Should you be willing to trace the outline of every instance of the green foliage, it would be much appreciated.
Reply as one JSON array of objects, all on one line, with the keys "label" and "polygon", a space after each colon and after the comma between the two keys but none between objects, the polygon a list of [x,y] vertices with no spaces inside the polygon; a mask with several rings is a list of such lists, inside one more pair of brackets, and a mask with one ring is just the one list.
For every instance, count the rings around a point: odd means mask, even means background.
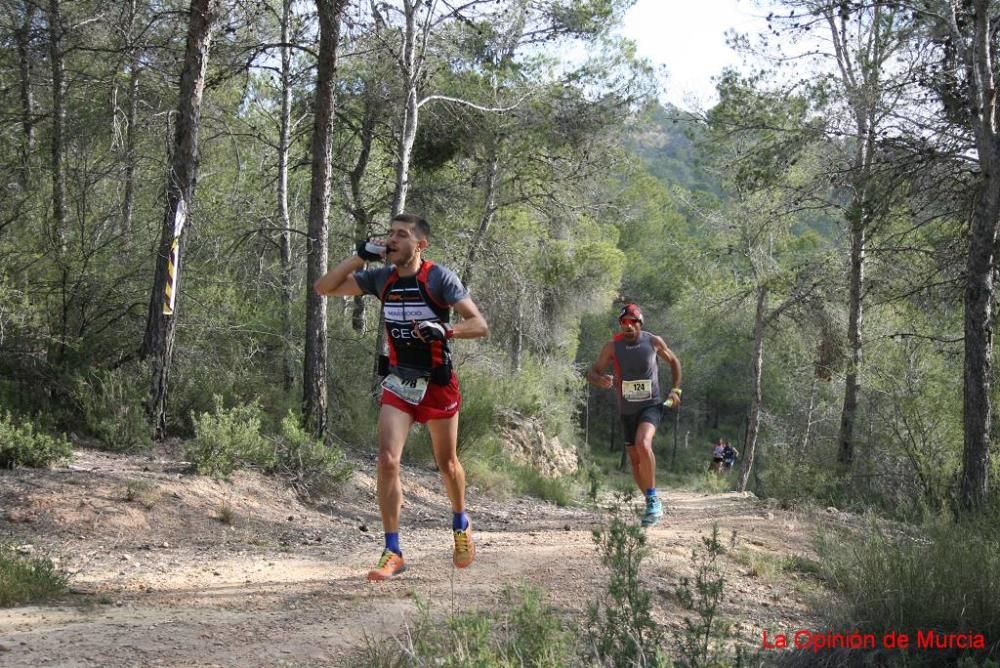
[{"label": "green foliage", "polygon": [[270,437],[262,433],[261,409],[256,402],[224,408],[221,397],[215,396],[215,411],[194,416],[195,438],[186,444],[185,454],[199,474],[226,478],[236,469],[251,466],[268,473],[278,473],[290,479],[292,485],[304,496],[320,496],[332,493],[351,475],[352,470],[343,453],[338,447],[318,441],[306,432],[296,414],[290,410],[282,420],[279,432]]},{"label": "green foliage", "polygon": [[767,459],[766,466],[761,467],[760,476],[767,496],[789,503],[803,502],[809,500],[820,503],[840,507],[850,501],[846,492],[844,480],[828,465],[828,461],[835,461],[831,452],[829,459],[820,457],[805,459],[776,446],[772,446],[772,453]]},{"label": "green foliage", "polygon": [[644,531],[633,521],[623,517],[623,509],[627,507],[627,497],[621,497],[610,510],[611,517],[607,527],[594,530],[594,540],[603,565],[608,569],[609,579],[607,593],[590,607],[588,634],[592,641],[593,659],[603,666],[628,667],[639,665],[648,666],[666,666],[666,660],[660,649],[662,634],[652,616],[651,595],[640,581],[640,567],[649,552]]},{"label": "green foliage", "polygon": [[[877,503],[897,516],[920,520],[923,513],[935,515],[948,505],[953,484],[961,465],[961,449],[954,446],[962,442],[962,394],[954,391],[954,367],[950,352],[938,343],[901,338],[881,341],[873,347],[875,354],[866,381],[879,400],[871,402],[876,437],[883,445],[870,460],[873,471],[893,476],[894,485],[867,490]],[[939,325],[934,318],[900,310],[891,321],[907,322],[904,326],[932,329]]]},{"label": "green foliage", "polygon": [[627,140],[630,149],[642,158],[646,169],[653,176],[662,183],[677,185],[689,191],[721,194],[718,179],[699,166],[699,157],[694,148],[704,131],[704,125],[696,120],[690,113],[684,112],[670,105],[664,106],[655,103],[649,105],[635,133]]},{"label": "green foliage", "polygon": [[682,577],[676,592],[678,598],[684,608],[695,613],[696,617],[684,617],[684,633],[678,641],[683,665],[693,668],[721,667],[730,664],[723,657],[719,646],[726,633],[719,623],[720,606],[723,600],[725,580],[719,561],[725,550],[719,539],[719,527],[714,523],[710,537],[702,537],[702,550],[692,550],[691,561],[695,567],[696,574],[693,582],[687,577]]},{"label": "green foliage", "polygon": [[21,554],[11,545],[0,543],[0,607],[8,607],[45,602],[58,598],[67,592],[68,575],[56,569],[51,560],[41,557],[33,557]]},{"label": "green foliage", "polygon": [[185,454],[199,474],[226,478],[237,468],[247,465],[255,465],[265,469],[273,468],[276,460],[274,447],[261,433],[260,409],[256,402],[227,409],[223,407],[222,398],[216,395],[214,412],[193,417],[195,437],[185,445]]},{"label": "green foliage", "polygon": [[[817,545],[826,578],[846,599],[846,609],[840,612],[849,626],[871,632],[901,631],[915,638],[916,630],[936,629],[946,633],[984,633],[988,645],[1000,632],[1000,533],[995,525],[988,522],[957,524],[942,520],[929,525],[919,533],[900,531],[871,521],[859,537],[837,533],[820,536]],[[990,656],[997,660],[997,649],[994,644]]]},{"label": "green foliage", "polygon": [[98,439],[104,448],[117,452],[130,452],[148,448],[151,443],[152,428],[143,403],[148,394],[148,368],[144,365],[129,365],[112,369],[92,371],[78,378],[74,390],[74,396],[80,407],[87,430]]},{"label": "green foliage", "polygon": [[587,485],[587,497],[591,503],[596,503],[600,493],[602,478],[600,469],[595,463],[591,463],[585,468],[585,473]]},{"label": "green foliage", "polygon": [[148,510],[155,506],[162,496],[161,491],[155,484],[145,480],[137,479],[127,480],[122,496],[125,501],[138,503]]},{"label": "green foliage", "polygon": [[790,573],[799,573],[819,576],[822,567],[819,562],[797,554],[787,555],[773,554],[757,550],[742,547],[731,553],[734,561],[748,568],[749,576],[762,578],[768,580],[775,580],[783,577]]},{"label": "green foliage", "polygon": [[514,467],[514,475],[517,491],[554,503],[558,506],[563,507],[570,505],[574,498],[574,493],[569,483],[560,478],[551,478],[544,476],[532,468],[528,467]]},{"label": "green foliage", "polygon": [[215,517],[219,522],[228,526],[233,526],[236,520],[236,511],[230,502],[224,501],[216,507],[215,513]]},{"label": "green foliage", "polygon": [[290,411],[281,422],[281,432],[275,438],[276,469],[292,477],[294,485],[304,496],[322,496],[335,492],[350,476],[353,470],[340,449],[312,438],[301,425],[299,417]]},{"label": "green foliage", "polygon": [[574,443],[576,427],[574,422],[580,385],[578,377],[569,364],[556,364],[544,365],[529,357],[518,374],[508,374],[489,368],[465,365],[459,371],[462,402],[458,441],[460,453],[482,449],[489,450],[488,445],[498,429],[498,416],[506,412],[513,412],[522,416],[540,419],[547,436],[557,436],[565,443]]},{"label": "green foliage", "polygon": [[496,605],[488,611],[474,611],[450,615],[441,625],[432,618],[429,605],[418,599],[418,618],[414,627],[403,637],[377,643],[370,639],[363,665],[378,668],[433,665],[448,668],[496,667],[501,668],[557,668],[575,664],[571,636],[557,614],[545,602],[539,590],[527,586],[516,590],[508,587],[502,591]]},{"label": "green foliage", "polygon": [[22,467],[42,468],[70,457],[72,453],[71,445],[64,435],[56,437],[37,431],[33,423],[19,418],[9,413],[0,412],[0,468],[11,468]]},{"label": "green foliage", "polygon": [[463,465],[466,475],[467,485],[476,487],[486,496],[498,499],[507,499],[514,495],[517,484],[509,469],[509,462],[498,445],[487,448],[478,449],[469,456],[463,458]]}]

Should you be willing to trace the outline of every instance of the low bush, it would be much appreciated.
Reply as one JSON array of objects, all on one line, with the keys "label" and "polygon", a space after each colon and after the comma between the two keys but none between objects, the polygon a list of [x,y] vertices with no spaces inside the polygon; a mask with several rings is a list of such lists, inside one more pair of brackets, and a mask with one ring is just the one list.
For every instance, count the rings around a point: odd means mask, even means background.
[{"label": "low bush", "polygon": [[577,665],[573,651],[572,637],[559,617],[545,602],[537,589],[525,587],[516,590],[511,588],[504,589],[492,610],[469,612],[450,616],[442,623],[435,622],[426,603],[418,601],[419,616],[414,627],[401,637],[380,642],[369,641],[368,651],[360,664],[366,667],[385,668],[392,666],[441,666],[445,668],[476,666],[507,668],[530,666],[541,668]]},{"label": "low bush", "polygon": [[148,394],[148,370],[143,366],[128,365],[114,369],[92,371],[77,379],[73,391],[74,399],[80,408],[87,431],[100,441],[103,448],[117,452],[132,452],[148,448],[151,443],[152,429],[143,401]]},{"label": "low bush", "polygon": [[652,616],[651,594],[640,580],[640,568],[650,549],[646,546],[646,533],[629,516],[628,497],[620,497],[610,509],[611,517],[607,526],[594,530],[594,540],[602,563],[608,570],[609,579],[607,591],[589,610],[587,636],[591,642],[588,650],[591,659],[601,666],[625,667],[640,666],[667,666],[667,660],[661,649],[662,633]]},{"label": "low bush", "polygon": [[235,469],[247,466],[257,466],[264,469],[271,469],[276,465],[275,446],[261,434],[261,423],[260,408],[256,402],[245,405],[238,405],[228,409],[223,407],[221,397],[215,396],[215,407],[214,412],[193,416],[195,438],[186,444],[185,455],[199,474],[227,478]]},{"label": "low bush", "polygon": [[10,607],[21,605],[39,603],[58,598],[67,592],[68,575],[56,569],[50,559],[21,554],[12,546],[0,542],[0,607]]},{"label": "low bush", "polygon": [[3,411],[0,415],[0,468],[8,468],[25,467],[42,468],[72,456],[71,445],[64,436],[55,437],[37,430],[32,422],[20,419]]},{"label": "low bush", "polygon": [[[942,519],[927,526],[918,536],[871,522],[859,538],[839,534],[821,536],[818,545],[825,576],[847,601],[836,622],[877,634],[892,631],[908,634],[915,644],[919,630],[948,634],[980,633],[986,638],[987,648],[971,653],[975,660],[1000,658],[1000,649],[994,642],[1000,635],[1000,532],[989,524],[957,524]],[[929,655],[927,665],[947,665],[958,660],[963,652],[954,651]]]},{"label": "low bush", "polygon": [[281,431],[274,439],[275,466],[276,470],[291,477],[297,490],[305,496],[319,496],[331,493],[350,477],[352,470],[341,449],[312,438],[301,425],[299,419],[293,412],[289,412],[281,422]]},{"label": "low bush", "polygon": [[515,489],[519,492],[553,503],[561,507],[569,506],[574,500],[575,496],[571,483],[563,478],[551,478],[544,476],[532,468],[523,466],[513,466],[513,475],[515,483]]}]

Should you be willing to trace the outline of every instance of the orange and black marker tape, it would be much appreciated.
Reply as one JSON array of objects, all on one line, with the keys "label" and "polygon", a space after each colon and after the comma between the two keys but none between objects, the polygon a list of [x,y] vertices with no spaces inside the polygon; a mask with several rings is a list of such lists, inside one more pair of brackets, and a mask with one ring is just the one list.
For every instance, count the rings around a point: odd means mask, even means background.
[{"label": "orange and black marker tape", "polygon": [[175,237],[172,242],[167,267],[167,277],[165,287],[163,310],[163,314],[168,316],[173,315],[176,295],[178,270],[179,268],[179,257],[178,253],[179,245],[179,237]]}]

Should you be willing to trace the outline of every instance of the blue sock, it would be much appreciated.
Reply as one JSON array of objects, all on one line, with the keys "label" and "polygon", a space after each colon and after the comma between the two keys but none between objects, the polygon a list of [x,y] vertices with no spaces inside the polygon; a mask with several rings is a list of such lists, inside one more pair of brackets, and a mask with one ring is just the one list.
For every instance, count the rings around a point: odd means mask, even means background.
[{"label": "blue sock", "polygon": [[469,519],[466,513],[463,511],[453,513],[453,530],[464,530],[468,528],[469,524]]},{"label": "blue sock", "polygon": [[386,531],[385,536],[385,549],[402,556],[402,554],[399,542],[399,533],[397,532],[390,533]]},{"label": "blue sock", "polygon": [[656,491],[655,486],[654,488],[650,488],[646,489],[645,494],[647,498],[655,498],[656,496]]}]

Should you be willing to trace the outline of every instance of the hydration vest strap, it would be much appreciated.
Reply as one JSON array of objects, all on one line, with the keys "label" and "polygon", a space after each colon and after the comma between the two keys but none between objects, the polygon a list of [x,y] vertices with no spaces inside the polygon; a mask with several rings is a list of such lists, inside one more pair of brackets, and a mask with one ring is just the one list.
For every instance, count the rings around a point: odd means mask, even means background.
[{"label": "hydration vest strap", "polygon": [[[424,260],[415,277],[423,295],[432,301],[434,305],[440,308],[449,308],[447,304],[441,303],[432,293],[429,288],[428,279],[430,271],[434,265],[434,261]],[[384,302],[392,285],[400,278],[396,267],[395,266],[387,279],[380,296],[380,301]]]}]

